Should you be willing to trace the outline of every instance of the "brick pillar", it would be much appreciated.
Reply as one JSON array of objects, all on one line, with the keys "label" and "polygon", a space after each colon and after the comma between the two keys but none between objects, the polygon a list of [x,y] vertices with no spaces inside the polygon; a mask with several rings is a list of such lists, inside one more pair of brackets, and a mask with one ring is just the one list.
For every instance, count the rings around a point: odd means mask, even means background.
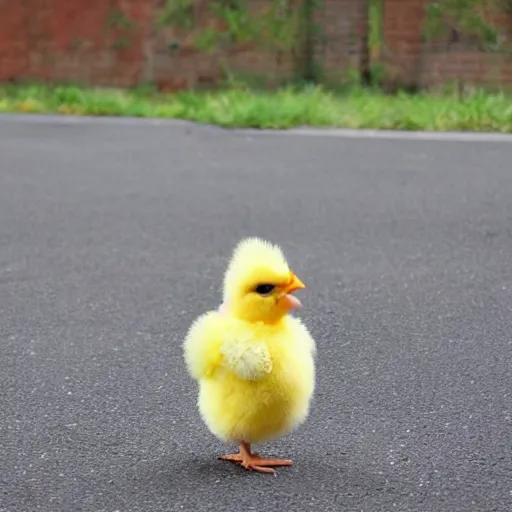
[{"label": "brick pillar", "polygon": [[425,9],[428,0],[384,0],[383,19],[383,35],[386,59],[391,66],[392,70],[393,80],[407,86],[413,86],[418,85],[419,79],[422,48],[422,34]]},{"label": "brick pillar", "polygon": [[25,3],[18,0],[0,0],[0,81],[4,81],[15,80],[26,72],[28,65],[28,56],[29,42],[27,30],[30,12]]}]

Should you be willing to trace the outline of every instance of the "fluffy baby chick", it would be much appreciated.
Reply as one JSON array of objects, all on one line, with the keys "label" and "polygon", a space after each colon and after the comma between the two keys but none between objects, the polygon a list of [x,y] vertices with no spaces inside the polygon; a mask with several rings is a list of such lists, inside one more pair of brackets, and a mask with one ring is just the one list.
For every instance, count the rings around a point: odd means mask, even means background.
[{"label": "fluffy baby chick", "polygon": [[304,422],[308,414],[315,383],[315,343],[307,329],[299,319],[291,316],[290,312],[302,304],[292,293],[306,287],[290,269],[280,248],[258,238],[249,238],[241,241],[235,249],[224,278],[224,301],[218,311],[210,311],[198,317],[189,328],[184,344],[184,356],[189,373],[199,384],[198,406],[202,417],[210,431],[221,440],[239,445],[239,453],[223,456],[219,459],[237,462],[246,469],[267,473],[275,473],[271,467],[292,465],[292,460],[262,458],[251,450],[251,444],[272,440],[290,432]]}]

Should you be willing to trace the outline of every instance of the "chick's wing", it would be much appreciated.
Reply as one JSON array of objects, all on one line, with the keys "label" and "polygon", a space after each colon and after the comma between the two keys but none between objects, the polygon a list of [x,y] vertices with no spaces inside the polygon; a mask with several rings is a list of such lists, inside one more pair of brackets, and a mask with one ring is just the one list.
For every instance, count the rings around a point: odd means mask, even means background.
[{"label": "chick's wing", "polygon": [[189,373],[194,379],[198,380],[211,377],[219,367],[233,373],[245,380],[257,380],[272,372],[272,363],[269,352],[265,343],[254,339],[253,333],[241,327],[238,321],[230,320],[217,312],[213,311],[204,314],[197,318],[189,329],[184,344],[185,359]]},{"label": "chick's wing", "polygon": [[189,373],[194,379],[199,380],[211,376],[218,367],[222,359],[222,355],[220,349],[224,341],[221,334],[221,320],[217,312],[212,311],[199,316],[192,324],[186,336],[184,343],[184,354],[185,360]]}]

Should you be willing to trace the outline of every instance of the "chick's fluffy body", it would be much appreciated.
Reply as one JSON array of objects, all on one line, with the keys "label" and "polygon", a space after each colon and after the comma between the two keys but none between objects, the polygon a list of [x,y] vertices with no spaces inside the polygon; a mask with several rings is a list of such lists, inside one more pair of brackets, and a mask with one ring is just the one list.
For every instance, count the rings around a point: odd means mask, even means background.
[{"label": "chick's fluffy body", "polygon": [[238,245],[226,274],[224,285],[224,299],[228,305],[227,312],[210,311],[197,318],[190,328],[184,343],[185,359],[189,373],[199,384],[198,406],[203,420],[214,435],[225,441],[257,443],[274,439],[291,431],[306,419],[315,385],[315,370],[314,366],[315,344],[304,323],[290,315],[284,315],[276,320],[275,313],[278,302],[274,296],[262,297],[250,292],[257,282],[286,282],[291,272],[279,248],[257,239],[249,239]]},{"label": "chick's fluffy body", "polygon": [[186,358],[190,372],[199,382],[199,393],[198,404],[203,419],[211,432],[222,440],[236,442],[242,440],[252,443],[267,441],[288,433],[305,420],[314,388],[313,342],[306,328],[298,319],[287,317],[278,325],[257,325],[213,312],[209,312],[197,320],[191,329],[186,347]]}]

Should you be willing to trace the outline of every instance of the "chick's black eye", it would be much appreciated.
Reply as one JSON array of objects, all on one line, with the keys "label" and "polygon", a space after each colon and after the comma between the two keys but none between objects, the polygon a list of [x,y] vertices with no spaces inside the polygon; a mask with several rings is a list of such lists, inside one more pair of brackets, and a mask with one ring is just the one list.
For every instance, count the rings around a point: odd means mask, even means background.
[{"label": "chick's black eye", "polygon": [[256,292],[259,294],[264,295],[271,293],[274,290],[275,286],[271,284],[261,284],[256,288]]}]

